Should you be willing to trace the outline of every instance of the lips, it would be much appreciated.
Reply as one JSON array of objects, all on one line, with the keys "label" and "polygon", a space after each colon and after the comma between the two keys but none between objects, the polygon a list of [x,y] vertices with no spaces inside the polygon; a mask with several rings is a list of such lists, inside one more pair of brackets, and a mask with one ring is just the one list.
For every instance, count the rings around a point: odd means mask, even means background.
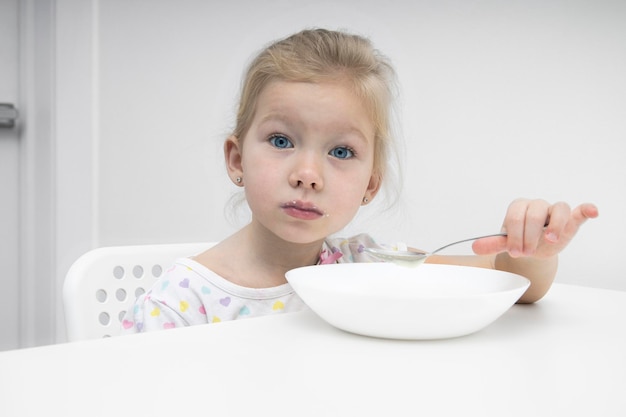
[{"label": "lips", "polygon": [[292,217],[305,220],[314,220],[322,217],[326,214],[316,206],[314,204],[297,200],[295,200],[282,204],[281,207],[285,213]]}]

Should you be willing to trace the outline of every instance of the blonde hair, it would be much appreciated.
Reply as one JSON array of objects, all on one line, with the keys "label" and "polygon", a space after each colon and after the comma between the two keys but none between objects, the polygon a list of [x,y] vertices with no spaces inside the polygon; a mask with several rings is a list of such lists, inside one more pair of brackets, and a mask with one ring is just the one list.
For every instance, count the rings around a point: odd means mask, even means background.
[{"label": "blonde hair", "polygon": [[302,31],[272,44],[263,50],[250,64],[244,77],[235,128],[232,134],[242,140],[250,127],[255,113],[257,100],[263,89],[270,81],[279,80],[301,82],[346,81],[352,84],[353,90],[368,106],[375,128],[375,140],[374,173],[384,178],[387,171],[388,159],[392,150],[392,139],[390,123],[392,99],[395,87],[395,72],[387,59],[376,50],[368,39],[343,32],[320,29]]}]

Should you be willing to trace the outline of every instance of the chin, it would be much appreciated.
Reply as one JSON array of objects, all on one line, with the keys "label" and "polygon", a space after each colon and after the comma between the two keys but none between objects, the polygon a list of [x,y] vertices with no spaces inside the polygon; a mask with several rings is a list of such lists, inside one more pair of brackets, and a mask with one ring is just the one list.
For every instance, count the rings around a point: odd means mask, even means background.
[{"label": "chin", "polygon": [[305,245],[323,241],[330,233],[308,230],[303,230],[303,228],[299,228],[295,230],[291,227],[290,230],[284,230],[276,232],[276,236],[288,243]]}]

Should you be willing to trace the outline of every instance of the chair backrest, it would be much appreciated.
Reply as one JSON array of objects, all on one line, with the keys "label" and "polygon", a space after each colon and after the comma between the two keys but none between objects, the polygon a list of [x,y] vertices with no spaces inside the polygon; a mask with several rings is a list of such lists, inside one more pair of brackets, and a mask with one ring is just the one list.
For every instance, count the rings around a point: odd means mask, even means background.
[{"label": "chair backrest", "polygon": [[131,307],[138,296],[149,289],[153,284],[177,258],[191,256],[201,253],[215,243],[183,243],[184,244],[148,245],[107,247],[95,249],[83,255],[73,263],[66,276],[63,288],[63,299],[68,340],[72,341],[106,337],[118,335],[121,329],[121,321],[126,311]]}]

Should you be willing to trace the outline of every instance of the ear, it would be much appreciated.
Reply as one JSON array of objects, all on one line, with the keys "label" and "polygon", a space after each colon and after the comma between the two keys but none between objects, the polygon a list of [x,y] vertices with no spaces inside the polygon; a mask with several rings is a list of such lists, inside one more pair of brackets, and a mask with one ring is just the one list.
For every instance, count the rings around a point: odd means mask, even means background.
[{"label": "ear", "polygon": [[[242,185],[241,177],[243,179],[242,156],[242,144],[236,136],[231,135],[226,140],[224,144],[224,155],[228,174],[235,185],[240,186]],[[238,177],[241,181],[236,181]]]},{"label": "ear", "polygon": [[[378,172],[373,172],[371,177],[367,188],[365,193],[364,198],[367,198],[367,202],[371,202],[377,194],[382,184],[382,177]],[[363,204],[366,204],[365,199]]]}]

